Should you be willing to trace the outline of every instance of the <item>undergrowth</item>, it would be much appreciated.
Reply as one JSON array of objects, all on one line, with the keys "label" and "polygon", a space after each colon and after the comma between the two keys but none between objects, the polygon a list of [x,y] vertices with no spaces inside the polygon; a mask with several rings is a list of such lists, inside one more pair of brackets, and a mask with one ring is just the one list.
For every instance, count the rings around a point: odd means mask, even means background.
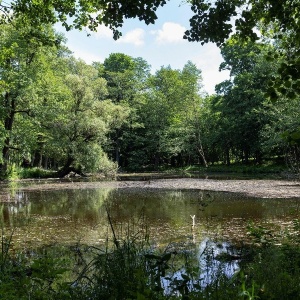
[{"label": "undergrowth", "polygon": [[[46,246],[40,249],[15,251],[12,247],[13,233],[7,237],[2,231],[0,261],[0,299],[90,299],[153,299],[157,300],[164,299],[231,299],[299,299],[300,291],[300,252],[298,240],[288,235],[286,243],[277,246],[269,237],[267,244],[264,237],[271,235],[263,228],[249,224],[249,232],[253,239],[253,244],[243,252],[233,253],[229,252],[224,255],[217,255],[216,248],[207,246],[199,255],[198,248],[191,244],[181,245],[172,244],[163,249],[152,247],[147,231],[127,232],[122,239],[117,239],[115,228],[109,218],[112,231],[112,238],[108,239],[104,248],[91,246],[77,245],[60,247],[56,245]],[[228,273],[228,265],[238,262],[239,267],[234,273]],[[300,223],[295,221],[295,229]],[[205,262],[205,266],[199,262]]]}]

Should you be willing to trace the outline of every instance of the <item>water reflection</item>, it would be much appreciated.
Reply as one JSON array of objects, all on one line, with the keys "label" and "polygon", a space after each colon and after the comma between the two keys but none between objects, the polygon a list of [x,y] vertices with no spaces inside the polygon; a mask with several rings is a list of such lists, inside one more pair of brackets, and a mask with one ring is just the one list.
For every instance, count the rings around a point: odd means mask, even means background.
[{"label": "water reflection", "polygon": [[[178,268],[178,270],[161,279],[161,283],[164,289],[166,295],[170,296],[175,294],[179,297],[178,287],[183,285],[184,281],[190,291],[196,290],[195,289],[196,284],[203,289],[214,283],[218,285],[218,281],[223,275],[231,279],[240,269],[239,264],[242,259],[238,259],[237,249],[228,242],[216,242],[208,238],[204,238],[199,244],[192,248],[190,246],[186,254],[190,260],[193,256],[195,258],[188,271],[185,267]],[[226,255],[227,258],[227,262],[220,257]]]},{"label": "water reflection", "polygon": [[21,213],[22,214],[22,218],[27,218],[30,214],[31,204],[28,200],[28,197],[26,193],[19,191],[21,192],[15,192],[12,197],[12,195],[8,195],[8,201],[5,203],[1,203],[0,206],[0,220],[1,224],[12,227],[17,226],[16,222],[15,221]]},{"label": "water reflection", "polygon": [[[239,270],[239,265],[240,259],[238,259],[235,248],[227,242],[215,242],[207,238],[205,238],[199,245],[198,251],[198,255],[199,267],[201,271],[200,277],[202,286],[206,286],[214,281],[222,274],[230,278]],[[227,260],[221,259],[222,255],[224,257],[226,254]]]},{"label": "water reflection", "polygon": [[298,199],[256,199],[228,193],[200,191],[141,189],[128,188],[124,189],[78,189],[39,191],[24,191],[20,188],[8,197],[10,201],[2,202],[0,206],[0,221],[6,229],[16,227],[14,244],[31,245],[54,242],[61,243],[69,243],[80,242],[90,244],[101,244],[110,233],[107,218],[106,207],[109,213],[119,239],[127,230],[136,231],[138,224],[145,226],[150,236],[158,245],[165,247],[170,243],[179,242],[200,244],[205,237],[218,235],[226,240],[240,235],[245,228],[250,219],[265,222],[274,222],[297,215],[299,210]]}]

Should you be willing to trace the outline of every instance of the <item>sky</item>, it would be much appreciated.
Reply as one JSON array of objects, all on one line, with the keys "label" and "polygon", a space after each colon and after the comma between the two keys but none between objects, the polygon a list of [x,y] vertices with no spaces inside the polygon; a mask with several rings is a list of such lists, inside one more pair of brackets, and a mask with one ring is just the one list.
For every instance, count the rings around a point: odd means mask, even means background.
[{"label": "sky", "polygon": [[64,33],[67,39],[67,46],[73,53],[76,58],[81,58],[89,64],[94,61],[103,62],[112,53],[123,53],[132,57],[141,57],[147,61],[151,66],[151,71],[153,74],[163,66],[170,66],[174,69],[181,69],[188,61],[192,61],[202,72],[202,82],[204,91],[213,95],[215,85],[229,78],[229,72],[225,71],[219,72],[219,65],[223,61],[218,47],[211,43],[203,45],[196,42],[189,42],[182,38],[184,33],[189,27],[189,20],[192,15],[190,8],[187,4],[182,4],[182,0],[170,0],[164,7],[160,7],[157,11],[158,18],[154,25],[146,25],[142,22],[138,20],[132,19],[125,20],[124,24],[121,30],[123,35],[119,40],[115,41],[112,36],[112,32],[106,26],[99,26],[97,31],[88,36],[86,31],[73,30],[68,32],[64,31],[62,27],[57,26],[57,30]]}]

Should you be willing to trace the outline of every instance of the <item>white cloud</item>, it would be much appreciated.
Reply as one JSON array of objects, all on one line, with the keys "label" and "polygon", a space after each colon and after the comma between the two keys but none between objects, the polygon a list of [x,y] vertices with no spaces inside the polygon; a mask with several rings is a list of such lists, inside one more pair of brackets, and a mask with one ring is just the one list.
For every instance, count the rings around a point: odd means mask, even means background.
[{"label": "white cloud", "polygon": [[92,35],[96,37],[97,38],[104,38],[113,39],[113,34],[112,30],[107,27],[103,25],[99,25],[97,28],[97,31],[92,33]]},{"label": "white cloud", "polygon": [[103,62],[104,60],[104,58],[98,55],[95,55],[90,52],[86,51],[82,51],[78,49],[77,49],[75,50],[74,50],[73,54],[75,58],[84,60],[87,64],[91,64],[93,62]]},{"label": "white cloud", "polygon": [[137,28],[133,30],[128,32],[118,40],[116,41],[119,43],[125,43],[132,44],[136,46],[140,46],[144,45],[144,40],[145,32],[143,29]]},{"label": "white cloud", "polygon": [[179,43],[184,41],[183,38],[184,32],[186,31],[185,27],[184,27],[179,24],[171,22],[166,22],[165,24],[164,22],[162,29],[156,30],[151,31],[152,34],[156,36],[156,42],[160,44],[173,43]]},{"label": "white cloud", "polygon": [[215,93],[215,85],[221,82],[230,78],[229,71],[224,71],[218,72],[219,67],[223,59],[220,53],[220,49],[215,45],[210,43],[203,46],[202,47],[201,55],[196,56],[191,59],[196,64],[198,68],[202,70],[203,81],[204,89],[210,94]]}]

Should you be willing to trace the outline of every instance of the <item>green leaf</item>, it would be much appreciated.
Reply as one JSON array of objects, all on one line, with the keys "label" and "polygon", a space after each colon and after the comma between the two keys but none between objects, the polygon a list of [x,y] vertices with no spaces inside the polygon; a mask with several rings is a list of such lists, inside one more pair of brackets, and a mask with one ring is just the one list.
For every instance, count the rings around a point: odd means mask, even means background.
[{"label": "green leaf", "polygon": [[181,274],[182,278],[187,281],[190,281],[192,279],[190,277],[184,274]]},{"label": "green leaf", "polygon": [[160,260],[161,258],[161,257],[156,255],[150,254],[145,254],[145,256],[144,254],[145,258],[150,259]]},{"label": "green leaf", "polygon": [[168,261],[171,257],[171,253],[166,253],[166,255],[165,253],[161,259],[163,261]]},{"label": "green leaf", "polygon": [[300,140],[300,131],[298,131],[291,133],[290,136],[293,140]]}]

